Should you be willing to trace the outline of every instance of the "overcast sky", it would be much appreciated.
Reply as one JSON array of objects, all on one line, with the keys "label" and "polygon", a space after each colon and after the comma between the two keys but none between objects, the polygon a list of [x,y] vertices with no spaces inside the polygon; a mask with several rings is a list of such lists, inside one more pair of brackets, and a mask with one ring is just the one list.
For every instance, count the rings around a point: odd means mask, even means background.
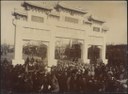
[{"label": "overcast sky", "polygon": [[[67,4],[72,6],[73,7],[78,6],[84,9],[85,9],[91,14],[97,17],[105,20],[106,22],[107,27],[109,27],[109,31],[107,33],[107,43],[122,44],[126,44],[127,42],[127,5],[126,1],[62,1],[65,2]],[[12,13],[14,10],[14,8],[20,8],[21,6],[22,1],[1,1],[1,43],[5,43],[4,42],[11,44],[14,44],[14,26],[12,24],[12,17],[13,19]],[[55,3],[57,2],[53,2],[51,3]],[[41,2],[40,0],[39,2]]]}]

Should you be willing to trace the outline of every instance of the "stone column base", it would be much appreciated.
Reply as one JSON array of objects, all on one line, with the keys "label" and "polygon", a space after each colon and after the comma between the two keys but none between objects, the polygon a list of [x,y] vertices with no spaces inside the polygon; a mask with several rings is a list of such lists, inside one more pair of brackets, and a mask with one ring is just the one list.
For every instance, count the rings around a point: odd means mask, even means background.
[{"label": "stone column base", "polygon": [[105,65],[108,64],[108,59],[103,59],[103,62]]},{"label": "stone column base", "polygon": [[90,64],[90,59],[87,59],[83,62],[86,64]]},{"label": "stone column base", "polygon": [[48,62],[48,67],[56,66],[57,64],[57,60],[55,59]]},{"label": "stone column base", "polygon": [[12,63],[15,67],[15,65],[19,64],[23,65],[25,63],[23,59],[18,60],[14,59],[13,61],[12,59]]}]

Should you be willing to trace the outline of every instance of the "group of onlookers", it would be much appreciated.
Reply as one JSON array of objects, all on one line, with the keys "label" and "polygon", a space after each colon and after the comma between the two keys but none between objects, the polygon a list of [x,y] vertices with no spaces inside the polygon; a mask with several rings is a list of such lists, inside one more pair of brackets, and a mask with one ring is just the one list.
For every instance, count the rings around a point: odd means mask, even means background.
[{"label": "group of onlookers", "polygon": [[36,60],[33,58],[27,58],[24,64],[22,65],[18,65],[18,64],[14,66],[6,59],[5,60],[1,62],[1,71],[2,73],[1,78],[2,86],[2,90],[5,90],[13,92],[127,92],[128,86],[128,78],[127,71],[124,67],[123,65],[118,66],[106,65],[102,62],[98,62],[95,64],[85,64],[81,62],[75,62],[64,60],[58,60],[58,62],[56,66],[53,66],[50,68],[43,64],[43,62]]}]

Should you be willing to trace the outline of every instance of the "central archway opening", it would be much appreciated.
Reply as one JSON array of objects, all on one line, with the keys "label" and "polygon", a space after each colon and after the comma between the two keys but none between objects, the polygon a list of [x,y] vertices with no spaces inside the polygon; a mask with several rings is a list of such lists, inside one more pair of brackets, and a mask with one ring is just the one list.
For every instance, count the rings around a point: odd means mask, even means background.
[{"label": "central archway opening", "polygon": [[75,39],[61,38],[56,38],[55,49],[55,59],[60,60],[60,59],[63,60],[76,61],[77,62],[80,58],[81,60],[82,54],[83,40]]},{"label": "central archway opening", "polygon": [[88,57],[90,60],[91,65],[92,64],[96,64],[98,59],[102,58],[100,56],[100,48],[97,47],[99,46],[93,45],[92,44],[90,48],[89,46],[88,53]]}]

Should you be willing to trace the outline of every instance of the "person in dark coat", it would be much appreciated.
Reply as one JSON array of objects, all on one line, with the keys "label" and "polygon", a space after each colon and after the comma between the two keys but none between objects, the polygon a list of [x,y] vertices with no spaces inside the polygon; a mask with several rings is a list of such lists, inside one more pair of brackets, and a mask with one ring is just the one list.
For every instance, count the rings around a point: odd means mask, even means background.
[{"label": "person in dark coat", "polygon": [[42,78],[41,84],[42,83],[41,87],[40,92],[46,92],[44,93],[49,92],[50,92],[50,90],[49,86],[51,86],[50,81],[50,74],[49,74],[46,72],[45,72]]},{"label": "person in dark coat", "polygon": [[116,89],[115,82],[112,72],[110,71],[108,74],[108,76],[106,82],[105,88],[105,92],[115,92]]},{"label": "person in dark coat", "polygon": [[51,92],[56,93],[54,92],[59,92],[60,88],[59,90],[59,85],[58,80],[55,74],[53,72],[51,75],[51,90],[50,88]]}]

